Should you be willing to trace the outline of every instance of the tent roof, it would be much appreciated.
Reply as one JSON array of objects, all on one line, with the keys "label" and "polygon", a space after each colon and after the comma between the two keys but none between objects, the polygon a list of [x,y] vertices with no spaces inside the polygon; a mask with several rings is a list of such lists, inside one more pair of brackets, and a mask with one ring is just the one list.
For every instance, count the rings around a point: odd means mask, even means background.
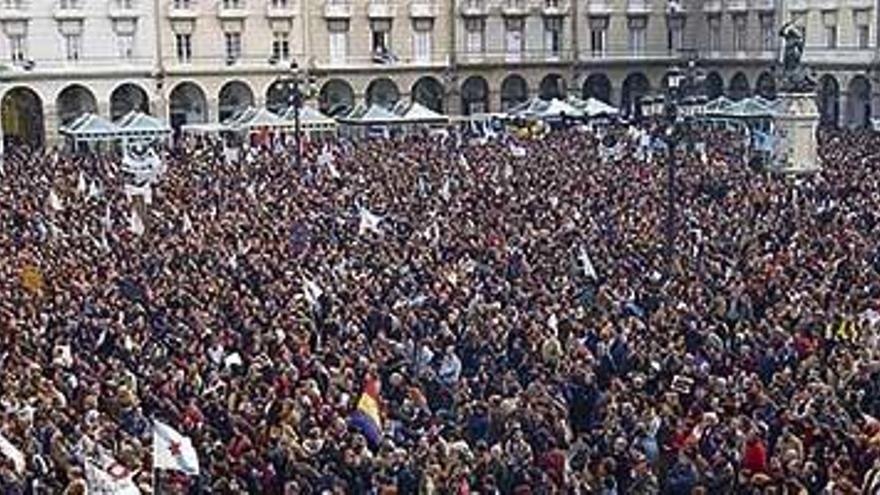
[{"label": "tent roof", "polygon": [[114,123],[121,130],[131,132],[144,132],[167,133],[171,131],[170,127],[158,118],[151,116],[139,111],[132,111],[123,116]]},{"label": "tent roof", "polygon": [[68,125],[61,128],[61,132],[72,136],[99,135],[104,135],[108,136],[117,134],[119,130],[118,127],[108,120],[98,115],[90,113],[83,114]]},{"label": "tent roof", "polygon": [[554,98],[549,101],[543,100],[539,98],[534,98],[522,104],[511,109],[509,113],[517,115],[544,117],[556,117],[564,115],[574,117],[582,116],[583,112],[574,106],[567,102]]},{"label": "tent roof", "polygon": [[734,117],[771,117],[777,113],[770,103],[762,98],[745,98],[745,99],[730,103],[729,105],[716,111],[709,111],[712,113]]},{"label": "tent roof", "polygon": [[[306,123],[324,123],[331,124],[336,123],[334,119],[324,114],[315,108],[308,106],[302,106],[299,111],[299,117],[301,122]],[[288,108],[282,116],[283,119],[291,121],[294,120],[294,108]]]},{"label": "tent roof", "polygon": [[406,120],[412,122],[448,122],[448,117],[433,110],[417,102],[413,102],[402,114],[402,117]]},{"label": "tent roof", "polygon": [[245,127],[249,128],[270,127],[284,127],[290,124],[283,118],[264,108],[246,107],[236,115],[224,122],[225,125],[233,127]]},{"label": "tent roof", "polygon": [[729,106],[734,102],[725,96],[722,95],[717,98],[708,102],[705,106],[707,112],[714,113],[723,109]]},{"label": "tent roof", "polygon": [[568,103],[581,111],[584,115],[592,117],[602,115],[615,115],[618,113],[618,109],[598,99],[591,97],[585,100],[570,95],[567,100]]},{"label": "tent roof", "polygon": [[368,124],[373,123],[379,124],[384,123],[398,123],[404,121],[401,117],[390,111],[378,105],[372,105],[368,107],[359,105],[341,120],[354,123],[364,123]]}]

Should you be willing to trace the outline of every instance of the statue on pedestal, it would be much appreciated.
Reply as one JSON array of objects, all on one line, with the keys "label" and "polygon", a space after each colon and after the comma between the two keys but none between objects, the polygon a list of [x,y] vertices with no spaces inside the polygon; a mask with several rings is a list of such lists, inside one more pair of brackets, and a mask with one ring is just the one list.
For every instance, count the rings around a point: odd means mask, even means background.
[{"label": "statue on pedestal", "polygon": [[790,21],[781,27],[779,34],[784,41],[782,59],[781,89],[785,92],[796,93],[803,93],[814,92],[816,85],[815,80],[811,77],[802,61],[804,50],[804,29]]}]

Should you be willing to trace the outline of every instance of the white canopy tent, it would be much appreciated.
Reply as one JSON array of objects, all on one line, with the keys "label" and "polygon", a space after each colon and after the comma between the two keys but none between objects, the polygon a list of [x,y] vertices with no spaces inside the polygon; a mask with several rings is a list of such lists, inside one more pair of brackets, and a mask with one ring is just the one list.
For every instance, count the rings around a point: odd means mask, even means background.
[{"label": "white canopy tent", "polygon": [[568,103],[581,111],[585,117],[591,118],[616,115],[619,113],[618,109],[602,101],[592,97],[585,100],[576,97],[570,96],[567,100]]},{"label": "white canopy tent", "polygon": [[170,136],[172,128],[157,118],[138,111],[132,111],[122,117],[115,122],[120,138],[132,142],[150,142],[156,140],[163,140]]},{"label": "white canopy tent", "polygon": [[568,102],[554,98],[548,101],[538,98],[534,98],[522,104],[511,109],[509,113],[512,117],[546,119],[556,119],[564,117],[580,118],[584,116],[584,112]]},{"label": "white canopy tent", "polygon": [[[308,135],[315,135],[332,134],[336,132],[337,128],[337,122],[332,118],[324,114],[315,108],[308,106],[302,106],[299,111],[300,127],[302,132]],[[295,110],[289,107],[282,116],[283,119],[292,123],[295,122]]]},{"label": "white canopy tent", "polygon": [[120,130],[115,124],[100,116],[92,113],[84,113],[67,125],[63,126],[59,129],[60,133],[73,141],[74,145],[82,143],[107,142],[115,140],[120,137]]},{"label": "white canopy tent", "polygon": [[441,114],[417,102],[412,102],[411,104],[399,106],[397,110],[399,115],[401,115],[404,121],[409,124],[440,125],[445,125],[449,123],[448,116]]}]

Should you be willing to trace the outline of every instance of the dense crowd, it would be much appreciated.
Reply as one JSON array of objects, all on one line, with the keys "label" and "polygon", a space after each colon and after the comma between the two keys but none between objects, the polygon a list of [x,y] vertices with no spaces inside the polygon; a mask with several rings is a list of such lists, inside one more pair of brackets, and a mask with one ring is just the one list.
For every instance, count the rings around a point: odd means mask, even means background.
[{"label": "dense crowd", "polygon": [[[720,130],[696,136],[702,147],[678,147],[674,249],[666,250],[666,170],[663,150],[647,153],[627,128],[612,128],[604,138],[583,130],[558,131],[533,141],[502,137],[481,144],[446,135],[308,145],[301,171],[283,144],[251,149],[232,164],[219,144],[201,141],[163,152],[168,171],[153,189],[141,236],[130,229],[132,206],[113,158],[6,149],[0,200],[0,434],[26,454],[25,470],[0,455],[0,493],[85,493],[84,459],[107,454],[132,471],[143,492],[293,494],[528,494],[875,493],[880,482],[880,180],[877,165],[880,135],[832,130],[821,135],[822,172],[785,178],[746,167],[740,137]],[[167,422],[192,439],[202,468],[196,478],[151,470],[151,420]],[[367,379],[381,382],[382,440],[372,445],[349,420]]]}]

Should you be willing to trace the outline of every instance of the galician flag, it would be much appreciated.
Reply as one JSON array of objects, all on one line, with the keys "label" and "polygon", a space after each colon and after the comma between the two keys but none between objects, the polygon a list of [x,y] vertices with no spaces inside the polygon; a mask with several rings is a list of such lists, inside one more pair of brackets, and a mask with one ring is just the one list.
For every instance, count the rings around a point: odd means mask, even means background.
[{"label": "galician flag", "polygon": [[181,434],[171,427],[159,421],[154,421],[153,432],[153,469],[159,469],[179,471],[189,475],[199,475],[199,466],[197,454],[189,438]]}]

